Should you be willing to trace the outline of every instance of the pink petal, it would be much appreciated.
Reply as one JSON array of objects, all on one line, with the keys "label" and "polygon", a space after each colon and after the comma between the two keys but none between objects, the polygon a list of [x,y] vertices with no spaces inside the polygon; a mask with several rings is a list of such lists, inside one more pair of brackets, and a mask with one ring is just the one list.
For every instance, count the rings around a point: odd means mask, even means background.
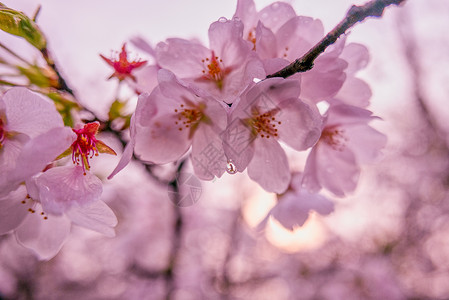
[{"label": "pink petal", "polygon": [[347,136],[350,138],[347,143],[347,147],[351,149],[354,153],[356,158],[359,163],[370,163],[375,161],[380,155],[382,150],[385,146],[387,142],[387,137],[383,134],[376,130],[366,124],[359,124],[361,125],[356,125],[345,128]]},{"label": "pink petal", "polygon": [[14,176],[20,181],[24,181],[29,177],[34,175],[40,172],[59,155],[69,148],[76,138],[76,134],[68,127],[59,127],[49,130],[49,131],[34,138],[24,145],[18,159]]},{"label": "pink petal", "polygon": [[314,145],[318,140],[321,134],[322,121],[319,112],[298,99],[293,99],[289,101],[285,101],[280,104],[281,110],[276,117],[276,121],[283,122],[277,126],[278,129],[279,139],[294,149],[299,151],[304,150]]},{"label": "pink petal", "polygon": [[158,66],[150,65],[142,68],[137,69],[133,71],[133,75],[136,81],[130,80],[126,80],[129,86],[136,91],[140,93],[146,92],[150,92],[158,85],[157,78],[157,73],[160,68]]},{"label": "pink petal", "polygon": [[302,90],[301,94],[301,98],[310,100],[316,103],[317,101],[326,100],[335,95],[342,86],[346,78],[344,71],[348,64],[344,60],[332,57],[327,57],[323,55],[318,57],[316,61],[313,69],[302,74],[302,79],[301,86]]},{"label": "pink petal", "polygon": [[256,30],[256,40],[255,49],[257,53],[261,59],[268,59],[277,57],[277,41],[275,36],[272,31],[268,28],[264,26],[261,22],[258,22]]},{"label": "pink petal", "polygon": [[[343,197],[346,193],[353,192],[357,185],[360,169],[356,161],[353,153],[347,148],[343,149],[342,151],[336,150],[323,143],[319,143],[317,146],[316,160],[314,164],[316,168],[316,176],[321,186],[338,196]],[[306,168],[303,176],[307,177],[309,168],[307,165],[309,163],[309,159],[306,164]]]},{"label": "pink petal", "polygon": [[155,101],[151,100],[156,96],[151,96],[154,93],[161,93],[157,87],[152,93],[152,94],[146,93],[139,95],[137,104],[136,109],[133,115],[136,124],[140,124],[146,126],[151,123],[153,117],[157,114],[158,110]]},{"label": "pink petal", "polygon": [[205,47],[199,43],[187,40],[175,38],[171,38],[165,43],[159,43],[156,48],[157,60],[160,67],[171,71],[181,78],[190,78],[202,76],[202,70],[204,69],[204,65],[202,59],[210,58],[211,52]]},{"label": "pink petal", "polygon": [[265,59],[263,62],[264,67],[266,74],[272,74],[282,69],[288,65],[289,63],[288,61],[282,58],[273,58],[271,59]]},{"label": "pink petal", "polygon": [[[11,174],[15,169],[18,157],[23,146],[29,139],[28,135],[22,134],[16,134],[13,138],[9,138],[4,141],[0,154],[0,174]],[[16,189],[20,183],[15,176],[6,176],[2,175],[0,178],[0,196],[5,196],[10,192]]]},{"label": "pink petal", "polygon": [[23,246],[32,250],[40,260],[48,260],[54,257],[60,250],[70,232],[71,224],[70,220],[63,216],[56,216],[50,215],[45,221],[40,214],[34,213],[36,214],[28,214],[24,221],[16,231],[16,235],[17,239]]},{"label": "pink petal", "polygon": [[255,181],[268,192],[274,192],[280,194],[287,190],[291,176],[287,158],[285,152],[275,139],[257,138],[254,143],[255,152],[253,158],[248,166],[248,174],[251,179]]},{"label": "pink petal", "polygon": [[60,215],[75,204],[82,206],[95,201],[99,198],[102,192],[102,181],[88,171],[85,176],[83,169],[79,166],[64,166],[52,168],[43,173],[36,178],[36,183],[39,189],[39,200],[42,204],[44,211],[50,214],[55,214]]},{"label": "pink petal", "polygon": [[226,168],[227,160],[225,156],[221,140],[218,135],[211,126],[201,125],[195,134],[192,145],[192,162],[195,174],[199,179],[206,180],[212,180],[215,176],[220,178]]},{"label": "pink petal", "polygon": [[4,197],[0,197],[0,235],[4,234],[18,227],[29,213],[25,206],[22,202],[25,198],[27,193],[24,186],[20,186],[18,189],[10,193]]},{"label": "pink petal", "polygon": [[366,107],[369,105],[372,94],[371,90],[368,84],[364,81],[355,77],[351,77],[346,79],[341,89],[340,89],[335,97],[341,101],[347,104],[360,107]]},{"label": "pink petal", "polygon": [[368,49],[363,45],[355,43],[349,43],[344,49],[340,57],[348,62],[348,67],[345,71],[349,74],[352,74],[366,67],[370,59]]},{"label": "pink petal", "polygon": [[227,20],[223,22],[220,20],[211,24],[208,33],[210,44],[210,49],[213,50],[216,56],[223,60],[223,64],[227,67],[231,67],[240,66],[247,58],[251,50],[250,43],[242,39],[243,31],[243,25],[240,21],[232,20]]},{"label": "pink petal", "polygon": [[191,145],[191,141],[188,137],[190,131],[186,130],[179,131],[179,129],[174,126],[176,120],[177,120],[175,116],[166,116],[155,119],[151,127],[144,127],[136,125],[136,140],[134,150],[135,153],[141,160],[152,163],[161,164],[175,161],[185,154]]},{"label": "pink petal", "polygon": [[337,126],[345,125],[345,126],[357,124],[366,123],[377,118],[372,116],[372,112],[368,110],[359,107],[348,105],[335,101],[334,100],[332,104],[329,108],[327,112],[328,116],[327,117],[327,122],[326,126],[330,126],[339,125]]},{"label": "pink petal", "polygon": [[310,211],[313,210],[323,215],[327,215],[334,211],[334,204],[322,195],[309,193],[305,189],[298,192],[288,192],[280,197],[279,201],[275,207],[271,211],[271,215],[281,223],[285,227],[291,230],[303,225],[308,219]]},{"label": "pink petal", "polygon": [[255,137],[251,132],[251,129],[245,125],[241,118],[234,118],[229,124],[227,129],[222,135],[223,143],[223,147],[227,158],[231,160],[236,167],[238,172],[243,172],[247,167],[253,157],[254,153],[254,144],[253,144]]},{"label": "pink petal", "polygon": [[282,2],[276,2],[269,5],[264,8],[258,13],[259,19],[264,25],[272,31],[275,32],[287,21],[296,16],[296,14],[293,8],[290,4]]},{"label": "pink petal", "polygon": [[136,47],[141,50],[147,53],[153,57],[157,56],[156,55],[155,49],[143,38],[139,36],[138,36],[131,38],[131,43]]},{"label": "pink petal", "polygon": [[301,16],[297,16],[287,21],[275,34],[277,38],[278,56],[292,61],[301,57],[324,36],[324,28],[320,20]]},{"label": "pink petal", "polygon": [[258,18],[254,1],[250,0],[238,0],[237,2],[237,6],[236,11],[233,17],[233,18],[237,18],[241,20],[243,22],[244,26],[245,37],[248,35],[249,31],[253,29],[256,25],[257,21]]},{"label": "pink petal", "polygon": [[51,101],[25,88],[18,87],[10,89],[4,94],[3,99],[6,107],[7,127],[7,131],[14,131],[24,133],[31,137],[34,137],[45,132],[54,127],[63,127],[64,125],[60,115]]},{"label": "pink petal", "polygon": [[74,206],[69,209],[66,213],[67,217],[75,224],[95,231],[103,234],[109,237],[115,237],[115,230],[113,229],[117,224],[117,219],[114,213],[109,206],[104,203],[105,202],[98,200],[83,206]]},{"label": "pink petal", "polygon": [[130,140],[126,146],[123,152],[119,162],[116,167],[112,172],[107,178],[107,179],[111,179],[119,172],[128,165],[131,160],[133,156],[134,149],[135,143],[136,130],[135,123],[135,114],[133,114],[131,118],[129,131],[130,129]]}]

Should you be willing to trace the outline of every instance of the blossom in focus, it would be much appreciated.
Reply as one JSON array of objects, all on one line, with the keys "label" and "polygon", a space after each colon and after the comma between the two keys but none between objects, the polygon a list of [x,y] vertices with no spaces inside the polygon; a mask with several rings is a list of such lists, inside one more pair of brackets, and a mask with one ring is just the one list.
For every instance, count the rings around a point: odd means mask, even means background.
[{"label": "blossom in focus", "polygon": [[114,73],[108,79],[115,77],[120,81],[125,80],[123,79],[129,78],[134,81],[137,81],[132,72],[136,69],[143,66],[148,61],[142,61],[138,60],[130,61],[128,59],[128,54],[126,50],[126,44],[123,44],[122,49],[117,60],[115,57],[110,59],[100,54],[100,57],[105,61],[112,67],[114,68]]},{"label": "blossom in focus", "polygon": [[161,164],[176,161],[192,147],[191,157],[195,173],[200,179],[211,180],[215,176],[220,177],[224,172],[226,165],[222,144],[219,134],[225,129],[227,118],[226,106],[206,94],[201,95],[201,91],[196,91],[184,82],[179,80],[169,71],[162,69],[159,73],[159,86],[150,94],[144,94],[140,95],[134,118],[135,126],[131,129],[134,140],[129,143],[134,144],[134,153],[142,160],[152,163]]},{"label": "blossom in focus", "polygon": [[346,193],[354,191],[357,185],[361,164],[373,161],[380,156],[380,151],[386,144],[387,139],[385,135],[379,132],[368,125],[369,122],[376,119],[369,110],[341,103],[335,100],[330,106],[326,114],[324,125],[321,136],[319,140],[310,153],[306,163],[304,174],[304,184],[309,191],[313,192],[317,192],[323,187],[338,196],[345,196]]},{"label": "blossom in focus", "polygon": [[301,173],[294,173],[288,190],[284,193],[277,196],[278,200],[277,204],[271,209],[266,218],[262,221],[258,227],[261,228],[265,226],[268,219],[271,216],[280,222],[287,229],[292,230],[303,225],[307,220],[311,211],[315,211],[322,215],[328,215],[334,211],[334,203],[322,195],[311,193],[302,187],[302,179],[303,177]]},{"label": "blossom in focus", "polygon": [[236,167],[237,171],[241,172],[248,168],[249,177],[260,184],[266,191],[279,193],[284,193],[290,183],[290,171],[286,155],[279,142],[280,141],[298,151],[304,150],[314,145],[319,138],[321,125],[321,117],[316,109],[299,99],[300,85],[298,81],[279,78],[270,78],[253,85],[241,96],[240,100],[233,105],[229,120],[229,124],[223,137],[223,143],[226,155]]},{"label": "blossom in focus", "polygon": [[67,151],[72,153],[72,159],[73,163],[77,165],[81,165],[85,175],[86,171],[90,169],[89,159],[93,158],[93,156],[97,156],[101,153],[106,153],[116,155],[115,151],[100,140],[97,140],[95,136],[98,132],[99,122],[86,123],[83,127],[76,129],[72,129],[76,135],[76,140],[72,143],[71,147]]},{"label": "blossom in focus", "polygon": [[[41,96],[24,88],[12,88],[5,93],[0,99],[0,174],[0,196],[5,195],[17,188],[19,184],[34,175],[43,170],[47,164],[54,160],[60,153],[72,143],[74,136],[70,129],[64,126],[63,122],[53,103]],[[33,156],[31,160],[26,160],[22,153],[25,147]]]},{"label": "blossom in focus", "polygon": [[157,61],[161,68],[165,68],[173,72],[177,77],[195,84],[199,88],[211,94],[216,100],[231,104],[255,78],[265,78],[265,73],[261,61],[251,52],[251,44],[242,38],[242,33],[243,27],[241,22],[237,20],[228,20],[221,18],[220,20],[212,23],[209,29],[209,38],[210,44],[209,49],[198,42],[176,38],[172,38],[158,44],[156,48]]}]

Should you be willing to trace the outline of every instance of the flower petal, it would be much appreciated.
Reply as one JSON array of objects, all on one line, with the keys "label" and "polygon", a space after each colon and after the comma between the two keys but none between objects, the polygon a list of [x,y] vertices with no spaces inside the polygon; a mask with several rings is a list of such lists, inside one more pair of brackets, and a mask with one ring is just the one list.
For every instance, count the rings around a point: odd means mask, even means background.
[{"label": "flower petal", "polygon": [[70,232],[71,224],[70,220],[64,216],[48,216],[48,219],[44,219],[40,214],[28,214],[23,223],[17,228],[16,233],[17,240],[25,247],[31,249],[37,256],[41,260],[48,260],[54,257],[60,250]]},{"label": "flower petal", "polygon": [[248,166],[248,174],[250,178],[258,183],[268,192],[274,192],[280,194],[284,192],[288,187],[291,177],[287,157],[283,149],[276,140],[272,139],[256,138],[254,146],[255,150],[253,158]]},{"label": "flower petal", "polygon": [[20,186],[18,189],[10,193],[4,197],[0,197],[0,235],[4,234],[18,227],[29,213],[22,202],[25,198],[27,193],[24,186]]},{"label": "flower petal", "polygon": [[301,190],[298,192],[289,192],[280,197],[279,201],[275,207],[271,211],[271,215],[281,223],[286,229],[292,230],[304,224],[308,219],[310,211],[313,210],[323,215],[327,215],[334,211],[334,203],[330,201],[324,196],[317,194],[312,194],[305,190]]},{"label": "flower petal", "polygon": [[20,181],[24,181],[29,177],[34,175],[40,172],[60,154],[70,147],[70,146],[76,138],[76,134],[68,127],[58,127],[50,130],[49,131],[34,138],[24,145],[18,159],[14,176]]},{"label": "flower petal", "polygon": [[290,4],[282,2],[276,2],[267,6],[261,10],[258,14],[261,22],[268,28],[272,31],[275,32],[287,21],[296,16],[296,14],[293,8]]},{"label": "flower petal", "polygon": [[82,167],[78,166],[64,166],[52,168],[43,173],[36,178],[36,183],[39,189],[39,201],[41,202],[45,212],[59,215],[75,204],[82,206],[95,201],[99,198],[102,192],[102,184],[101,180],[89,172],[84,175],[84,171]]},{"label": "flower petal", "polygon": [[3,99],[6,105],[7,127],[7,131],[14,131],[24,133],[31,137],[34,137],[45,132],[54,127],[63,127],[64,125],[61,116],[57,111],[54,104],[49,100],[25,88],[17,87],[9,90],[4,94]]},{"label": "flower petal", "polygon": [[98,200],[83,206],[72,206],[66,213],[67,217],[75,224],[95,231],[103,234],[109,237],[115,237],[115,230],[113,229],[117,224],[117,219],[114,213],[109,206],[102,201]]},{"label": "flower petal", "polygon": [[192,162],[195,174],[199,178],[203,180],[212,180],[214,176],[219,177],[223,174],[226,168],[227,161],[224,152],[221,140],[211,126],[202,125],[197,130],[193,139],[191,157],[192,155]]},{"label": "flower petal", "polygon": [[285,101],[280,104],[281,110],[275,119],[282,122],[277,128],[278,128],[279,139],[294,149],[299,151],[304,150],[314,145],[318,140],[321,134],[322,121],[319,112],[315,109],[298,99],[294,99],[287,101]]}]

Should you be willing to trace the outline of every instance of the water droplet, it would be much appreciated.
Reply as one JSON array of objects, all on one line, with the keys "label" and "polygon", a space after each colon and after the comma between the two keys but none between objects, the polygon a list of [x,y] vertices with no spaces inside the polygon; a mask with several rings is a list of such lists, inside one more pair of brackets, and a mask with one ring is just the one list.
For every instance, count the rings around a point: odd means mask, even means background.
[{"label": "water droplet", "polygon": [[228,158],[226,169],[227,173],[231,174],[235,174],[237,171],[237,169],[235,165],[230,158],[229,160]]},{"label": "water droplet", "polygon": [[279,8],[280,4],[277,2],[273,4],[272,3],[271,7],[273,10],[277,10]]},{"label": "water droplet", "polygon": [[238,17],[234,17],[233,20],[234,21],[238,22],[242,20]]},{"label": "water droplet", "polygon": [[222,23],[224,23],[228,21],[227,18],[223,17],[220,17],[218,21]]}]

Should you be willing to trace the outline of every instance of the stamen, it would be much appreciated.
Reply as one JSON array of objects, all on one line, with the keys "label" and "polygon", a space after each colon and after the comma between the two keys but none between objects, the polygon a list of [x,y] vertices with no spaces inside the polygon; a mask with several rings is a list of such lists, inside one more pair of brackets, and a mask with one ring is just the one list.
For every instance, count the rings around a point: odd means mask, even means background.
[{"label": "stamen", "polygon": [[281,124],[281,121],[277,121],[276,116],[280,109],[273,109],[267,112],[260,114],[256,108],[252,111],[253,117],[244,121],[251,126],[253,134],[257,136],[260,135],[261,138],[265,138],[269,139],[271,137],[278,138],[278,130],[277,126]]},{"label": "stamen", "polygon": [[335,126],[331,126],[329,127],[325,127],[321,135],[320,140],[327,144],[333,149],[337,151],[342,151],[344,150],[349,139],[344,135],[345,131]]}]

